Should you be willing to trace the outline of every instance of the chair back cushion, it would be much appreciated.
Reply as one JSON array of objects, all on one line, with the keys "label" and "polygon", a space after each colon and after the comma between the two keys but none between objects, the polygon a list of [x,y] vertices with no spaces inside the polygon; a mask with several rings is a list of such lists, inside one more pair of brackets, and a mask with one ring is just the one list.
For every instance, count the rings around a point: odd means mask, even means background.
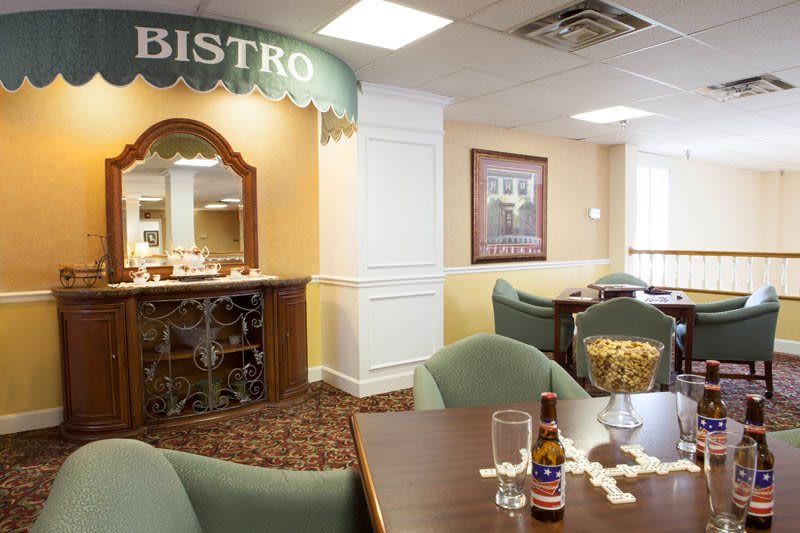
[{"label": "chair back cushion", "polygon": [[619,272],[617,273],[611,273],[602,277],[595,281],[596,284],[622,284],[635,285],[643,287],[647,287],[649,285],[644,280],[626,273]]},{"label": "chair back cushion", "polygon": [[488,334],[478,334],[458,341],[442,349],[431,357],[424,365],[436,381],[446,408],[451,408],[523,402],[537,400],[542,392],[549,391],[551,385],[549,360],[536,348],[503,336]]},{"label": "chair back cushion", "polygon": [[201,526],[181,481],[168,460],[157,449],[140,441],[125,439],[112,439],[90,443],[75,451],[65,462],[59,471],[43,510],[33,528],[33,532],[57,532],[62,533],[127,531],[202,532]]},{"label": "chair back cushion", "polygon": [[672,357],[672,337],[674,326],[674,320],[653,306],[632,298],[619,297],[593,306],[586,311],[577,315],[577,335],[575,340],[577,375],[581,377],[588,377],[588,362],[583,340],[588,337],[596,335],[630,335],[652,339],[663,343],[665,353],[656,372],[656,383],[669,383],[670,361]]},{"label": "chair back cushion", "polygon": [[493,295],[504,296],[514,300],[519,301],[519,296],[517,292],[512,285],[503,279],[498,279],[494,287]]},{"label": "chair back cushion", "polygon": [[772,285],[764,285],[751,294],[749,298],[746,301],[744,307],[749,307],[768,302],[774,302],[779,303],[779,300],[776,291]]}]

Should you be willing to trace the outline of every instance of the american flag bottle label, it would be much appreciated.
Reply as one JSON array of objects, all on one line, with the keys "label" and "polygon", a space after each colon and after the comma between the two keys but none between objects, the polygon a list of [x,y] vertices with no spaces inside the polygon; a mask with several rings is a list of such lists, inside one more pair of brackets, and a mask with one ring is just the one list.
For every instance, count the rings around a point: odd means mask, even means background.
[{"label": "american flag bottle label", "polygon": [[755,470],[755,482],[749,509],[748,514],[757,517],[765,517],[773,515],[773,508],[774,492],[773,488],[774,478],[774,469],[767,470]]},{"label": "american flag bottle label", "polygon": [[737,464],[734,473],[735,478],[734,482],[733,499],[734,504],[740,507],[746,507],[753,493],[753,483],[756,470],[743,467]]},{"label": "american flag bottle label", "polygon": [[718,431],[726,431],[727,425],[727,418],[711,418],[698,415],[697,420],[697,426],[696,445],[698,453],[704,453],[706,446],[706,436],[709,432]]},{"label": "american flag bottle label", "polygon": [[564,465],[541,465],[537,463],[533,463],[531,489],[531,498],[533,506],[541,509],[552,510],[562,509],[565,505],[565,492]]},{"label": "american flag bottle label", "polygon": [[548,430],[553,431],[557,431],[558,427],[557,426],[557,421],[555,420],[541,420],[540,423],[540,429]]}]

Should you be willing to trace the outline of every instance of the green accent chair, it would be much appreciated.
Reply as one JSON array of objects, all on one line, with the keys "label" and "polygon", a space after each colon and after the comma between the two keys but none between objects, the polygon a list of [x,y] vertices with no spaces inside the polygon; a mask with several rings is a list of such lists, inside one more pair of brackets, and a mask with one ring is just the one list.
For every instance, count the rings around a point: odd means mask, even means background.
[{"label": "green accent chair", "polygon": [[[773,389],[772,363],[774,352],[774,342],[780,305],[778,296],[773,286],[765,285],[750,295],[718,302],[697,304],[695,311],[695,322],[692,347],[692,360],[704,360],[713,359],[728,363],[748,364],[750,374],[729,373],[720,375],[726,378],[754,380],[762,380],[766,382],[766,397],[772,397]],[[676,339],[682,354],[685,344],[686,324],[679,324],[676,331]],[[757,375],[755,363],[759,361],[764,363],[764,375]]]},{"label": "green accent chair", "polygon": [[800,428],[793,429],[767,433],[769,436],[778,439],[794,447],[800,448]]},{"label": "green accent chair", "polygon": [[[494,313],[495,333],[508,337],[533,346],[542,351],[553,351],[554,321],[553,304],[552,300],[536,296],[516,289],[504,279],[498,279],[494,287],[492,297]],[[566,353],[573,337],[574,323],[572,316],[564,313],[561,317],[561,330],[560,334],[561,352]]]},{"label": "green accent chair", "polygon": [[45,505],[32,531],[36,533],[109,532],[185,532],[212,533],[256,531],[294,532],[319,531],[332,532],[372,531],[358,471],[344,470],[317,472],[276,470],[238,464],[181,452],[155,448],[137,440],[113,439],[87,444],[72,454],[61,467]]},{"label": "green accent chair", "polygon": [[602,277],[595,281],[596,284],[622,284],[635,285],[648,288],[649,284],[643,280],[635,276],[625,273],[617,272],[619,273],[611,273]]},{"label": "green accent chair", "polygon": [[503,336],[491,334],[477,334],[458,341],[441,349],[422,365],[416,368],[414,374],[414,410],[423,410],[477,406],[538,401],[542,392],[552,391],[557,393],[560,399],[579,399],[590,398],[587,392],[559,365],[545,356],[537,349],[529,345]]},{"label": "green accent chair", "polygon": [[670,382],[670,363],[673,352],[673,342],[674,320],[655,307],[633,298],[619,297],[592,306],[582,313],[577,314],[576,352],[576,375],[580,378],[589,378],[589,369],[588,360],[583,340],[588,337],[598,335],[631,335],[655,340],[664,344],[665,354],[656,370],[655,382],[662,385],[663,390]]}]

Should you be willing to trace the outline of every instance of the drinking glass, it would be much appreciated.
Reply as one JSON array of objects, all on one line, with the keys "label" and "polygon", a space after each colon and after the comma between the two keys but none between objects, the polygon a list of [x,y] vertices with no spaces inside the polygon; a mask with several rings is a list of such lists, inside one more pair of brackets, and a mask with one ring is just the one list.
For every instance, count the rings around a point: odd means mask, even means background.
[{"label": "drinking glass", "polygon": [[750,437],[730,432],[719,431],[709,433],[706,437],[706,451],[704,461],[704,467],[711,513],[706,528],[706,533],[744,533],[745,529],[744,525],[754,484],[757,455],[756,442]]},{"label": "drinking glass", "polygon": [[677,414],[680,431],[680,438],[676,445],[679,450],[691,453],[696,453],[697,404],[703,396],[705,380],[704,376],[689,374],[682,374],[677,376],[676,395],[676,400]]},{"label": "drinking glass", "polygon": [[532,419],[529,413],[513,410],[505,410],[492,413],[492,438],[494,461],[497,474],[498,488],[495,500],[497,505],[506,509],[518,509],[523,507],[526,501],[524,491],[526,485],[532,438]]}]

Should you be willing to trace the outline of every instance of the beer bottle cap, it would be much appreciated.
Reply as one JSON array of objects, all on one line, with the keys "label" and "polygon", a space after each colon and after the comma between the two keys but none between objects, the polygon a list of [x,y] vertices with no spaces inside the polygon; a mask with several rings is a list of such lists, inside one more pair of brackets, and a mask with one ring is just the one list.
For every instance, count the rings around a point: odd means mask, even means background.
[{"label": "beer bottle cap", "polygon": [[747,394],[746,399],[748,401],[759,401],[757,402],[763,401],[762,397],[760,395],[756,394]]},{"label": "beer bottle cap", "polygon": [[557,398],[557,394],[553,392],[544,392],[540,394],[542,399],[550,400],[554,400]]},{"label": "beer bottle cap", "polygon": [[709,367],[718,367],[720,364],[720,362],[716,360],[707,360],[706,362],[706,366]]}]

